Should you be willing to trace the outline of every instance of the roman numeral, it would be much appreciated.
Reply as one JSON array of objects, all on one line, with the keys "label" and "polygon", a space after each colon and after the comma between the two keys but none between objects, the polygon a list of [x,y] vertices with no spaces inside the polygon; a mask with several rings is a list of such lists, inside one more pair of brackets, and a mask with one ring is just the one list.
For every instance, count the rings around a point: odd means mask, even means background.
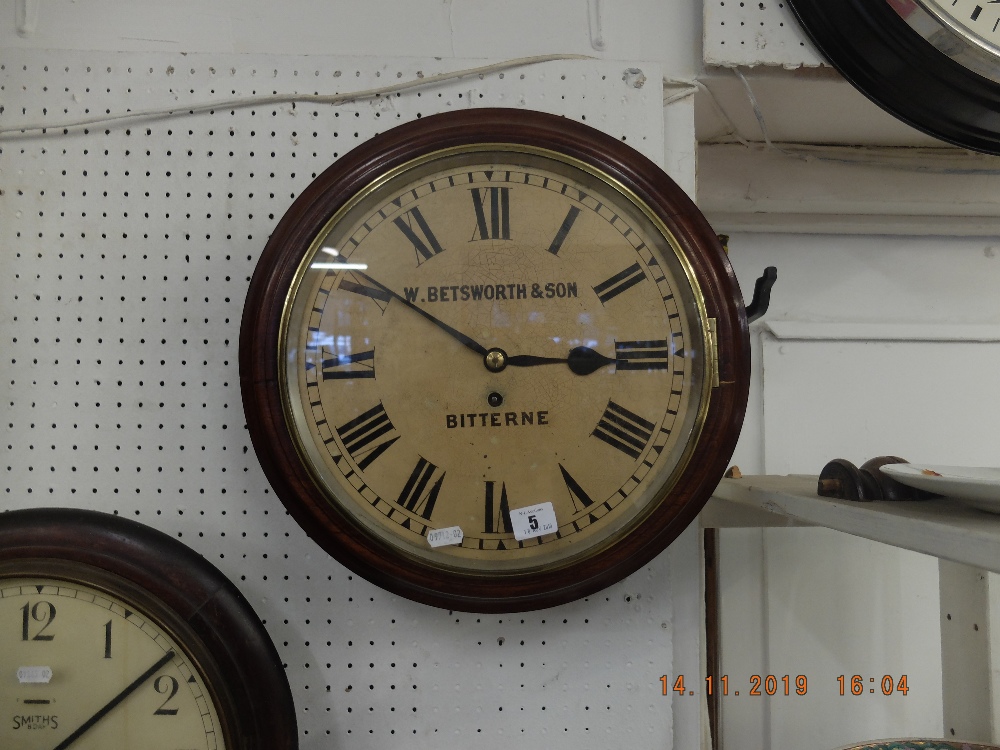
[{"label": "roman numeral", "polygon": [[396,502],[405,509],[421,516],[426,520],[430,521],[446,472],[441,472],[437,479],[428,490],[428,485],[439,469],[421,456],[403,488]]},{"label": "roman numeral", "polygon": [[[578,512],[591,506],[593,501],[577,482],[560,463],[559,468],[572,500],[574,504],[574,510]],[[583,506],[582,509],[577,506],[577,500]]]},{"label": "roman numeral", "polygon": [[485,481],[485,518],[484,533],[513,533],[511,521],[507,494],[505,484],[502,483],[499,498],[496,497],[495,482],[491,481]]},{"label": "roman numeral", "polygon": [[639,283],[646,278],[639,263],[636,263],[598,285],[593,288],[602,304],[606,304],[610,300]]},{"label": "roman numeral", "polygon": [[358,277],[352,273],[343,275],[338,285],[339,288],[345,291],[369,297],[384,313],[392,296],[387,290],[357,282]]},{"label": "roman numeral", "polygon": [[358,464],[359,469],[364,470],[393,444],[399,438],[398,434],[386,439],[381,439],[393,432],[394,428],[387,415],[381,402],[376,406],[336,429],[346,450]]},{"label": "roman numeral", "polygon": [[649,341],[627,341],[615,343],[616,370],[661,370],[669,368],[669,342],[665,340],[653,340]]},{"label": "roman numeral", "polygon": [[550,246],[547,251],[557,256],[574,223],[581,212],[580,208],[574,206],[571,207]]},{"label": "roman numeral", "polygon": [[418,266],[444,250],[434,235],[417,206],[392,221],[412,245],[415,252]]},{"label": "roman numeral", "polygon": [[[320,361],[322,380],[375,378],[374,350],[345,355],[337,355],[330,352],[328,356]],[[317,366],[312,363],[306,363],[306,369],[310,370]]]},{"label": "roman numeral", "polygon": [[488,188],[475,188],[470,191],[476,216],[476,228],[471,241],[491,239],[510,240],[510,222],[509,199],[510,188],[504,187],[490,187]]},{"label": "roman numeral", "polygon": [[639,458],[643,450],[652,437],[656,425],[610,400],[607,407],[592,435],[618,450],[634,459]]}]

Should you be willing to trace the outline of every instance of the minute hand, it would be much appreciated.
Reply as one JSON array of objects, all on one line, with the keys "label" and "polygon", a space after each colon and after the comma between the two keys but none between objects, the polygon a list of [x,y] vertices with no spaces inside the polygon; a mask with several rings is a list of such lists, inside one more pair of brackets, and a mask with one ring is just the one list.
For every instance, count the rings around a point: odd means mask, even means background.
[{"label": "minute hand", "polygon": [[354,272],[361,278],[381,289],[398,301],[416,312],[443,330],[464,346],[481,356],[485,356],[488,350],[476,341],[453,328],[439,319],[366,274],[359,272]]},{"label": "minute hand", "polygon": [[90,729],[146,682],[161,668],[171,661],[175,655],[174,650],[169,650],[155,663],[86,721],[54,748],[54,750],[64,750],[74,744],[76,740]]},{"label": "minute hand", "polygon": [[615,362],[616,360],[609,358],[588,347],[580,346],[571,350],[566,358],[557,358],[528,355],[515,355],[507,358],[507,365],[515,367],[528,367],[549,364],[567,364],[570,370],[577,375],[588,375],[607,365]]}]

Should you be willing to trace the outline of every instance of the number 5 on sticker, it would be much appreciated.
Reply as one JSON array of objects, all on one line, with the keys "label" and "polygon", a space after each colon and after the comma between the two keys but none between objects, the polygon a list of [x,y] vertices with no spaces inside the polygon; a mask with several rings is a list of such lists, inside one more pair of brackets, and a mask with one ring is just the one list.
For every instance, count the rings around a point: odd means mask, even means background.
[{"label": "number 5 on sticker", "polygon": [[515,538],[520,541],[548,534],[555,533],[559,528],[551,501],[535,505],[511,510],[510,514],[512,528]]}]

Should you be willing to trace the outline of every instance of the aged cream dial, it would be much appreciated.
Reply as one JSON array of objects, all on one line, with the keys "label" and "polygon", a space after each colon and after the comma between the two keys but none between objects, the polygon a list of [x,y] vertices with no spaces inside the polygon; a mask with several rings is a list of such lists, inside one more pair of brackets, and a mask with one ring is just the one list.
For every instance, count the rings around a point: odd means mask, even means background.
[{"label": "aged cream dial", "polygon": [[[295,413],[305,455],[334,494],[351,498],[350,510],[373,534],[390,537],[413,555],[465,570],[505,570],[548,564],[608,540],[643,513],[685,457],[709,384],[707,331],[683,263],[662,231],[611,184],[547,153],[460,149],[439,154],[374,190],[318,234],[304,264],[286,326],[284,391]],[[558,525],[550,534],[517,540],[511,510],[551,502]],[[464,535],[461,543],[431,548],[428,531],[458,527]]]},{"label": "aged cream dial", "polygon": [[294,707],[283,667],[260,619],[232,583],[204,558],[171,536],[120,516],[79,509],[37,508],[0,513],[0,749],[25,750],[293,750],[298,746]]},{"label": "aged cream dial", "polygon": [[226,748],[216,705],[196,662],[162,625],[120,596],[85,585],[46,576],[0,578],[0,622],[6,630],[0,643],[0,672],[3,682],[0,747],[24,750],[52,750],[72,747],[76,750],[123,750],[140,747],[146,750],[220,750]]}]

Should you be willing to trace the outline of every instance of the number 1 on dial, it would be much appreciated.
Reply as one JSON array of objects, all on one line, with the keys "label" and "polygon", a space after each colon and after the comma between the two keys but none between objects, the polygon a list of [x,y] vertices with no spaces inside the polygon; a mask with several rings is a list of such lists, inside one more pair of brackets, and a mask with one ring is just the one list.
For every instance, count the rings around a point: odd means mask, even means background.
[{"label": "number 1 on dial", "polygon": [[573,205],[569,210],[555,237],[547,250],[554,255],[558,255],[572,227],[582,210]]}]

